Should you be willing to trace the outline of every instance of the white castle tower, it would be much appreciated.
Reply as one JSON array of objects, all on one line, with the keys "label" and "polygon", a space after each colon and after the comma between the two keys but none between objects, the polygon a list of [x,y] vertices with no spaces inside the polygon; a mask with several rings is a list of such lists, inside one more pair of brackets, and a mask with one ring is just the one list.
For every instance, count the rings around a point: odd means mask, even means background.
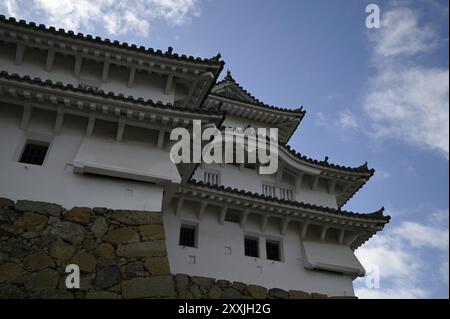
[{"label": "white castle tower", "polygon": [[[373,213],[355,213],[341,209],[370,178],[375,172],[364,164],[358,167],[347,167],[309,158],[290,148],[287,143],[305,115],[304,109],[288,109],[270,106],[257,99],[238,84],[228,72],[222,81],[217,81],[224,65],[219,55],[207,60],[175,54],[171,48],[164,52],[99,38],[0,17],[0,197],[52,202],[66,206],[107,207],[117,209],[155,211],[163,213],[167,252],[172,273],[181,273],[260,285],[265,287],[323,293],[332,296],[354,296],[352,281],[366,273],[353,252],[390,221],[381,209]],[[174,142],[169,139],[171,129],[179,127],[191,128],[194,120],[201,120],[203,127],[278,128],[278,171],[273,175],[260,175],[257,163],[225,164],[175,164],[170,159],[170,149]]]}]

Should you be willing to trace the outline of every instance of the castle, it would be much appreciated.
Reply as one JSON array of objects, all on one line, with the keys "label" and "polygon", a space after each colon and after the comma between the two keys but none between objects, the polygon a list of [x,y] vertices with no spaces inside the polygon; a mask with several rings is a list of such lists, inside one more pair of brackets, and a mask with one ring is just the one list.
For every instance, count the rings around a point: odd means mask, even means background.
[{"label": "castle", "polygon": [[[106,207],[114,209],[161,212],[163,216],[166,248],[171,272],[242,282],[266,287],[322,293],[331,296],[354,296],[352,281],[366,273],[353,252],[389,222],[390,217],[383,214],[383,209],[370,213],[359,213],[342,210],[343,206],[361,189],[374,173],[366,164],[356,167],[347,167],[309,158],[289,147],[288,141],[307,113],[301,108],[293,109],[270,106],[259,100],[241,86],[229,72],[219,81],[224,64],[219,55],[206,59],[176,54],[171,47],[165,52],[35,24],[0,16],[0,197],[57,203],[66,207]],[[259,174],[258,163],[175,163],[170,160],[171,130],[178,127],[191,129],[194,120],[200,120],[205,127],[278,128],[278,168],[275,174]]]}]

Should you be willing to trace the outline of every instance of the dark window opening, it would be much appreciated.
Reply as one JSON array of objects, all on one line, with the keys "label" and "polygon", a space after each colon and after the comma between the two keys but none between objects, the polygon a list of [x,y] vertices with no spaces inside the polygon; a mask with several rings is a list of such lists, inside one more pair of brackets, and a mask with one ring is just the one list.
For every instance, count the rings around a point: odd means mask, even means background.
[{"label": "dark window opening", "polygon": [[39,142],[27,142],[21,155],[19,162],[29,164],[38,165],[42,165],[44,161],[46,154],[48,150],[48,144]]},{"label": "dark window opening", "polygon": [[245,238],[245,254],[246,256],[255,257],[259,257],[258,248],[258,240],[253,238]]},{"label": "dark window opening", "polygon": [[195,227],[186,226],[182,226],[180,229],[180,233],[179,244],[181,246],[195,247],[195,236],[196,232]]},{"label": "dark window opening", "polygon": [[266,241],[266,247],[267,259],[276,261],[280,261],[281,260],[280,255],[280,246],[278,242],[272,242]]},{"label": "dark window opening", "polygon": [[241,213],[242,212],[238,211],[232,209],[229,209],[226,214],[225,219],[227,221],[232,222],[239,223],[241,218]]}]

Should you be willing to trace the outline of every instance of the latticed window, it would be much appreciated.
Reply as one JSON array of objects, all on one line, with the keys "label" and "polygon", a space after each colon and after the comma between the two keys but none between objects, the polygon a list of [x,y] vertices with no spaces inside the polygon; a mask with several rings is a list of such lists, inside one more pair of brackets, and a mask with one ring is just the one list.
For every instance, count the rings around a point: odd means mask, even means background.
[{"label": "latticed window", "polygon": [[182,246],[195,247],[196,245],[196,239],[195,241],[196,235],[196,228],[193,226],[181,226],[180,231],[179,245]]},{"label": "latticed window", "polygon": [[258,246],[258,240],[254,238],[252,238],[246,237],[245,240],[244,244],[245,248],[245,254],[246,256],[255,257],[259,257]]},{"label": "latticed window", "polygon": [[276,190],[275,186],[271,185],[263,184],[263,193],[265,196],[272,197],[276,197]]},{"label": "latticed window", "polygon": [[19,162],[24,163],[36,165],[42,165],[44,161],[46,154],[48,150],[48,144],[39,142],[27,142],[21,155]]},{"label": "latticed window", "polygon": [[266,251],[267,259],[276,261],[280,261],[281,260],[280,255],[280,245],[278,242],[270,241],[266,241]]},{"label": "latticed window", "polygon": [[292,190],[291,189],[281,188],[279,189],[280,193],[280,198],[286,200],[292,200],[293,198]]},{"label": "latticed window", "polygon": [[219,185],[219,174],[217,173],[209,172],[205,171],[204,174],[204,182],[213,185]]}]

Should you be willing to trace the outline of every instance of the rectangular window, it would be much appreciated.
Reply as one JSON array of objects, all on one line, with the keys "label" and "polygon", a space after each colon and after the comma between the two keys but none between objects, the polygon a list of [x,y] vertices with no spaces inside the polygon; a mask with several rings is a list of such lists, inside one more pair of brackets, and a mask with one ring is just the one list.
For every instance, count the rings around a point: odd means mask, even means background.
[{"label": "rectangular window", "polygon": [[179,244],[181,246],[196,247],[196,227],[194,226],[188,226],[182,225],[180,229],[180,233]]},{"label": "rectangular window", "polygon": [[205,171],[204,174],[204,182],[209,184],[212,185],[219,185],[219,174],[217,173],[209,172]]},{"label": "rectangular window", "polygon": [[246,256],[255,257],[259,257],[258,244],[258,239],[246,237],[245,240],[244,247],[245,245],[245,254]]},{"label": "rectangular window", "polygon": [[286,200],[292,200],[293,198],[292,194],[292,190],[291,189],[281,188],[279,189],[280,193],[280,198]]},{"label": "rectangular window", "polygon": [[280,245],[278,242],[270,241],[266,241],[266,251],[267,259],[276,261],[280,261],[281,260],[280,255]]},{"label": "rectangular window", "polygon": [[42,165],[43,163],[48,150],[49,145],[48,143],[31,141],[27,141],[27,142],[20,157],[19,162],[29,164],[38,165]]},{"label": "rectangular window", "polygon": [[275,194],[276,189],[275,186],[263,184],[263,194],[266,196],[275,198],[276,196],[276,192]]}]

